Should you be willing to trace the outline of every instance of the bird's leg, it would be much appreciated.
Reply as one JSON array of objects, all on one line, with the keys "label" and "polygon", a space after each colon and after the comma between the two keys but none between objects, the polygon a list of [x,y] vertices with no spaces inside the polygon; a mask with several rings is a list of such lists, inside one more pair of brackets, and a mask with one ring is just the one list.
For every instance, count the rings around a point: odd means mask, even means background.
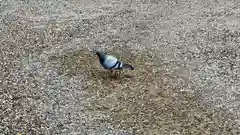
[{"label": "bird's leg", "polygon": [[111,70],[111,75],[112,77],[116,77],[117,75],[115,71],[113,70]]},{"label": "bird's leg", "polygon": [[123,70],[122,68],[119,72],[119,75],[123,74]]},{"label": "bird's leg", "polygon": [[117,71],[113,71],[114,76],[116,77],[117,75]]},{"label": "bird's leg", "polygon": [[112,76],[117,77],[118,75],[118,71],[111,70]]},{"label": "bird's leg", "polygon": [[117,70],[116,72],[115,70],[115,76],[119,76],[121,71]]},{"label": "bird's leg", "polygon": [[110,70],[110,75],[114,74],[113,73],[113,70]]}]

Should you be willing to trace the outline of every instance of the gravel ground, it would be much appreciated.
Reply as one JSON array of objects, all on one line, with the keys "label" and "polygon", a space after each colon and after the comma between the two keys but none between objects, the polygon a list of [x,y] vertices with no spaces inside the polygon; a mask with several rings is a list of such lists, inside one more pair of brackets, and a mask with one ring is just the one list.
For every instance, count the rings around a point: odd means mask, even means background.
[{"label": "gravel ground", "polygon": [[[0,134],[58,134],[103,135],[164,134],[204,134],[235,135],[240,134],[240,67],[240,50],[239,46],[240,38],[240,2],[229,0],[196,0],[192,1],[182,0],[151,0],[147,1],[87,0],[0,0],[0,56],[0,82],[1,86],[0,90]],[[118,56],[123,60],[131,63],[137,68],[133,72],[125,71],[114,78],[101,68],[96,58],[90,51],[94,48],[100,48]]]}]

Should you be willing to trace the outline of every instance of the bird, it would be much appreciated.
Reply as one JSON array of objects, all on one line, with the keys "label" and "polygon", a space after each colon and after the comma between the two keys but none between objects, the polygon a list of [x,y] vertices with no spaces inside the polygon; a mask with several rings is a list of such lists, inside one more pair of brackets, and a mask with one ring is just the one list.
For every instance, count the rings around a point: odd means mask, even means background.
[{"label": "bird", "polygon": [[134,67],[132,65],[125,63],[122,62],[115,57],[111,55],[109,55],[105,52],[99,51],[95,51],[95,53],[98,57],[99,61],[103,68],[111,71],[112,73],[114,69],[115,70],[124,70],[122,69],[134,70]]}]

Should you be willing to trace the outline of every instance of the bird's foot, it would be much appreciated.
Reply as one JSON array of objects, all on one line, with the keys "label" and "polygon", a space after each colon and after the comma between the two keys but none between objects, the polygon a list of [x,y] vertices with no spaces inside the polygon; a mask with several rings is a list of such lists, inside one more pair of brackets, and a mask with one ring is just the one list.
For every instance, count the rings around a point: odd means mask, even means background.
[{"label": "bird's foot", "polygon": [[110,76],[114,78],[117,78],[119,75],[120,74],[116,71],[110,70]]}]

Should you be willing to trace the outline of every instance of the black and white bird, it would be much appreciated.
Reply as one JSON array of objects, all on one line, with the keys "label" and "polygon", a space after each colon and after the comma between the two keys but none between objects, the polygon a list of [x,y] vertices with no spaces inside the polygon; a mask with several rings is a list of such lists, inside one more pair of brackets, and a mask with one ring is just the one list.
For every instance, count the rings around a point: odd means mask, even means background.
[{"label": "black and white bird", "polygon": [[107,69],[111,71],[112,72],[114,70],[121,70],[123,69],[134,70],[134,67],[133,66],[129,64],[123,63],[120,61],[115,57],[111,55],[106,54],[105,52],[99,51],[95,51],[95,54],[98,56],[100,63],[104,69]]}]

